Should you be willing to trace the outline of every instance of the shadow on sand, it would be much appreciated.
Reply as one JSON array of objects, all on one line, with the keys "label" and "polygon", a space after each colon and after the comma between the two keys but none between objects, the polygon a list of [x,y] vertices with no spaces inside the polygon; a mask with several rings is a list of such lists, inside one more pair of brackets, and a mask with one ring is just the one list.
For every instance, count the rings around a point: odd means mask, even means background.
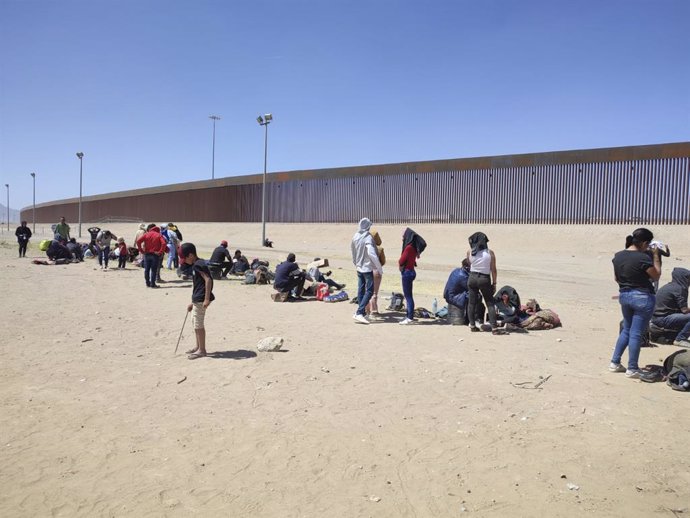
[{"label": "shadow on sand", "polygon": [[251,358],[256,357],[257,353],[253,351],[247,350],[236,350],[232,351],[218,351],[206,353],[208,358],[221,359],[230,359],[239,360]]}]

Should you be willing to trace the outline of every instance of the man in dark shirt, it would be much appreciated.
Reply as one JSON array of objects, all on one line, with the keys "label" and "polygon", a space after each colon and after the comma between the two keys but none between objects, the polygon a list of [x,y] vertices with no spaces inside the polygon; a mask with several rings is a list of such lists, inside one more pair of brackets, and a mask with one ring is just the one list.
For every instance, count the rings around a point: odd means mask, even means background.
[{"label": "man in dark shirt", "polygon": [[69,242],[66,245],[68,249],[75,259],[79,261],[79,262],[83,262],[83,254],[82,247],[77,243],[76,238],[71,238]]},{"label": "man in dark shirt", "polygon": [[294,290],[296,298],[300,298],[303,290],[306,278],[306,273],[300,269],[296,262],[295,253],[291,253],[287,256],[287,260],[281,263],[276,267],[276,271],[274,284],[274,288],[281,293],[288,293]]},{"label": "man in dark shirt", "polygon": [[19,257],[25,257],[26,253],[27,246],[30,238],[32,237],[32,233],[28,226],[26,221],[21,221],[21,225],[16,228],[15,235],[17,237],[19,248]]},{"label": "man in dark shirt", "polygon": [[673,345],[690,348],[690,311],[688,307],[688,291],[690,284],[690,270],[678,267],[672,270],[672,281],[661,288],[656,296],[656,304],[652,319],[653,324],[662,328],[678,331]]},{"label": "man in dark shirt", "polygon": [[469,268],[469,261],[465,258],[462,262],[462,267],[454,269],[451,273],[447,281],[444,291],[444,298],[448,304],[451,304],[459,308],[464,311],[467,305]]},{"label": "man in dark shirt", "polygon": [[193,282],[192,303],[188,305],[187,311],[192,313],[192,321],[196,337],[196,347],[187,352],[189,359],[198,359],[207,355],[205,344],[206,333],[205,332],[204,321],[206,309],[215,298],[212,292],[213,286],[213,280],[206,262],[197,256],[195,245],[191,243],[184,243],[181,247],[180,254],[186,264],[193,266]]},{"label": "man in dark shirt", "polygon": [[46,251],[46,254],[49,259],[55,261],[68,262],[72,260],[72,255],[67,247],[59,242],[58,240],[53,240]]},{"label": "man in dark shirt", "polygon": [[248,260],[242,253],[239,249],[234,252],[233,261],[232,272],[239,275],[243,274],[246,270],[250,269],[250,265]]},{"label": "man in dark shirt", "polygon": [[211,267],[220,268],[222,277],[226,277],[229,271],[232,269],[233,265],[232,258],[228,250],[228,242],[224,239],[217,248],[215,248],[209,260],[209,264]]}]

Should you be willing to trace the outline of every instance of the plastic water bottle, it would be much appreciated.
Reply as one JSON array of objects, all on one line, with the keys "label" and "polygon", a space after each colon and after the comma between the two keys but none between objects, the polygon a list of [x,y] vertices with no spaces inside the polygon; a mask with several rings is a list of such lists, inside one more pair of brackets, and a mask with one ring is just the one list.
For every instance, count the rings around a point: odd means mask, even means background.
[{"label": "plastic water bottle", "polygon": [[432,304],[432,313],[434,317],[435,317],[438,310],[438,303],[436,298],[434,298]]}]

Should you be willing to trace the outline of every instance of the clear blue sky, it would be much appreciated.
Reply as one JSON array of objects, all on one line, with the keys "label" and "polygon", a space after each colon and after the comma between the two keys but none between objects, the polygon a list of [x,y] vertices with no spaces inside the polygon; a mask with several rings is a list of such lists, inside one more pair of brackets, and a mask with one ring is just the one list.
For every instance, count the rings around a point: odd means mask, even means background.
[{"label": "clear blue sky", "polygon": [[690,140],[690,0],[357,1],[57,0],[0,0],[0,184],[11,184],[11,206],[17,208],[31,204],[31,172],[37,172],[37,202],[78,196],[79,166],[76,151],[84,151],[84,195],[210,178],[212,125],[207,116],[217,113],[216,177],[257,173],[263,170],[263,132],[254,119],[270,111],[276,117],[269,129],[269,171],[300,169],[683,141]]}]

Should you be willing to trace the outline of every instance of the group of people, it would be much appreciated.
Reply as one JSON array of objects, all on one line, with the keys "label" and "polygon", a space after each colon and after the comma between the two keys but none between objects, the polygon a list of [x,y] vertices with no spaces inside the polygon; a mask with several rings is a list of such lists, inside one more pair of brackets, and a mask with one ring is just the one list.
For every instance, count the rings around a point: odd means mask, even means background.
[{"label": "group of people", "polygon": [[[459,308],[472,318],[467,318],[471,331],[487,330],[496,334],[503,333],[498,327],[496,307],[494,301],[497,279],[496,258],[494,252],[488,248],[488,238],[484,233],[478,232],[471,235],[468,240],[470,246],[461,268],[454,269],[449,278],[444,291],[446,302]],[[358,275],[358,307],[353,317],[357,323],[370,324],[370,316],[378,314],[377,299],[385,262],[385,256],[378,231],[372,231],[372,222],[367,218],[362,218],[351,242],[352,259]],[[427,247],[426,241],[412,229],[406,228],[402,235],[401,255],[398,261],[403,295],[405,300],[406,316],[399,321],[399,325],[409,325],[415,321],[415,304],[413,290],[416,273],[417,261]],[[487,328],[484,322],[484,312],[481,299],[485,301],[490,324]]]},{"label": "group of people", "polygon": [[[656,293],[655,285],[661,276],[661,255],[670,256],[669,248],[654,240],[654,234],[647,228],[638,228],[630,235],[626,237],[625,248],[617,253],[612,260],[615,279],[619,286],[619,300],[623,317],[622,327],[614,349],[609,368],[611,372],[624,372],[627,377],[634,379],[645,379],[645,374],[638,366],[640,350],[651,321],[658,326],[677,332],[673,345],[690,349],[690,311],[688,307],[688,286],[690,282],[690,271],[684,268],[673,268],[672,281],[664,286]],[[627,369],[621,362],[623,353],[628,350]]]}]

